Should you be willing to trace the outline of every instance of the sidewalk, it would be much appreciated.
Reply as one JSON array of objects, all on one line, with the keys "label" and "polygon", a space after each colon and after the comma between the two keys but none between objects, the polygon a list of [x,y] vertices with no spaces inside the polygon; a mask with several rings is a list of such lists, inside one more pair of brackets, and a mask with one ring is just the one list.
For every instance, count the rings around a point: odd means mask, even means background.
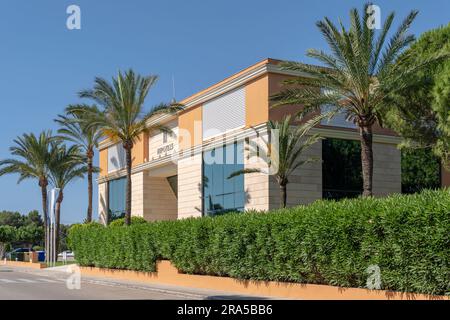
[{"label": "sidewalk", "polygon": [[[112,279],[104,277],[89,276],[81,275],[81,283],[98,285],[102,286],[128,289],[133,290],[143,290],[151,292],[176,296],[182,299],[205,300],[261,300],[272,299],[268,297],[248,296],[235,293],[217,290],[206,290],[194,288],[169,285],[153,284],[149,284],[135,281]],[[46,277],[60,281],[65,281],[72,273],[67,270],[71,265],[40,269],[36,269],[24,267],[10,266],[5,266],[1,265],[0,268],[14,269],[16,271],[35,275],[41,277]]]}]

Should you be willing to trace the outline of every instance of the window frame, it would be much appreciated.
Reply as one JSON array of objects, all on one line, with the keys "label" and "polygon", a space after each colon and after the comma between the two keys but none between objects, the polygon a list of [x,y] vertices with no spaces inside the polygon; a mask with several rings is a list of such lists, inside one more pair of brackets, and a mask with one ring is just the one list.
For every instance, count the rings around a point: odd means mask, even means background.
[{"label": "window frame", "polygon": [[[234,158],[232,165],[241,167],[238,170],[244,169],[244,151],[245,141],[234,141],[234,142],[221,145],[208,150],[204,150],[202,153],[202,174],[201,172],[202,182],[201,188],[202,194],[202,208],[201,206],[202,216],[214,216],[224,214],[230,212],[237,212],[245,210],[245,184],[244,175],[240,175],[232,178],[233,184],[233,192],[225,192],[226,185],[225,169],[227,167],[222,167],[222,193],[216,195],[213,190],[207,190],[205,186],[205,172],[206,166],[211,166],[211,177],[213,176],[214,166],[221,165],[221,166],[230,165],[226,161],[227,157],[227,153],[226,149],[231,145],[233,145]],[[225,206],[225,197],[230,195],[234,196],[233,197],[234,208],[224,208],[221,210],[208,210],[205,203],[206,201],[206,197],[222,197],[222,206]],[[212,163],[214,164],[205,164],[205,154],[214,152],[220,148],[222,149],[222,158],[225,162],[220,164]],[[236,206],[236,202],[240,201],[238,197],[242,193],[242,206]],[[235,178],[240,180],[240,182],[236,182]],[[235,185],[239,183],[242,185],[242,191],[240,185]],[[210,193],[206,196],[207,191]],[[241,151],[242,155],[238,155]],[[238,162],[242,160],[242,164]]]}]

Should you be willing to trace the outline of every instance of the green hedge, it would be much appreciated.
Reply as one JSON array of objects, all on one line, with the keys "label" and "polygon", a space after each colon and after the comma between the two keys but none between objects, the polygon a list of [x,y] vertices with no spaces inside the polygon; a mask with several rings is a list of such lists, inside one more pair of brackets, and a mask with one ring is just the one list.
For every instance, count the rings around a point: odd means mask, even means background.
[{"label": "green hedge", "polygon": [[107,228],[97,223],[92,223],[88,224],[71,226],[68,239],[69,245],[75,253],[77,262],[81,265],[86,266],[93,266],[107,268],[125,269],[147,271],[151,272],[155,270],[155,263],[158,251],[155,245],[155,233],[153,229],[148,227],[149,224],[135,224],[130,227],[116,226]]},{"label": "green hedge", "polygon": [[[131,217],[131,224],[143,224],[148,223],[144,218],[140,217]],[[125,218],[120,218],[113,221],[108,225],[110,226],[124,226],[125,224]]]},{"label": "green hedge", "polygon": [[438,191],[425,191],[420,194],[404,196],[397,195],[382,199],[356,199],[339,201],[317,201],[310,205],[263,213],[229,214],[212,218],[201,218],[133,225],[129,227],[103,227],[97,224],[79,225],[71,229],[69,239],[78,261],[81,265],[149,271],[155,270],[156,259],[169,259],[182,271],[188,273],[229,276],[241,279],[273,280],[335,285],[349,287],[365,287],[368,275],[366,271],[369,265],[378,265],[381,271],[382,289],[435,294],[450,294],[450,190]]}]

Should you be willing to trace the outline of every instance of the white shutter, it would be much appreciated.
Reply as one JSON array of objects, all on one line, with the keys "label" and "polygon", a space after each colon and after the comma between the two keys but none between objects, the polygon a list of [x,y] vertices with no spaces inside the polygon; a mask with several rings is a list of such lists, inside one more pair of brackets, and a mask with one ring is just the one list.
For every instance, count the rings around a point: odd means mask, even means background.
[{"label": "white shutter", "polygon": [[241,87],[205,103],[203,106],[202,116],[203,128],[203,139],[206,139],[210,137],[245,125],[245,87]]},{"label": "white shutter", "polygon": [[109,173],[123,169],[126,165],[126,159],[125,150],[121,144],[117,144],[108,148],[108,173]]}]

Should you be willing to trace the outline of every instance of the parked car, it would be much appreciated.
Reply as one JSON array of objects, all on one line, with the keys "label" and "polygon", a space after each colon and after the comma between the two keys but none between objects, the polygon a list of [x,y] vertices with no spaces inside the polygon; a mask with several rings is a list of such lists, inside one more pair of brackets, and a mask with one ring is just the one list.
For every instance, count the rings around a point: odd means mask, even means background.
[{"label": "parked car", "polygon": [[64,257],[64,253],[66,256],[66,260],[69,261],[73,261],[74,259],[74,253],[71,251],[67,251],[69,250],[65,251],[64,251],[58,254],[58,261],[62,261]]},{"label": "parked car", "polygon": [[58,257],[63,257],[64,255],[65,252],[66,254],[66,256],[69,257],[74,257],[74,253],[71,251],[64,251],[60,253],[59,252]]}]

